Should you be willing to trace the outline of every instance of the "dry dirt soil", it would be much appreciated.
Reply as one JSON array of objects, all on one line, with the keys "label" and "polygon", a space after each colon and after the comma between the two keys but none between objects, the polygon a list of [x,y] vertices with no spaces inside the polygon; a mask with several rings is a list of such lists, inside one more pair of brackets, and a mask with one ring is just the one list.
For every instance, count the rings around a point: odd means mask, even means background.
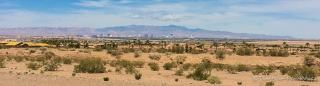
[{"label": "dry dirt soil", "polygon": [[[177,76],[173,75],[177,69],[169,70],[164,70],[162,66],[164,63],[172,61],[169,59],[180,55],[187,56],[185,63],[197,63],[201,62],[201,58],[206,56],[211,58],[211,62],[229,64],[234,65],[238,64],[255,65],[287,65],[302,64],[303,58],[305,56],[296,55],[292,55],[288,57],[274,57],[252,56],[247,56],[227,55],[225,60],[221,61],[217,60],[214,55],[206,54],[200,54],[196,55],[188,54],[173,54],[168,57],[164,54],[158,54],[162,56],[160,61],[153,61],[148,58],[149,55],[157,54],[159,53],[144,53],[138,58],[134,58],[134,53],[130,53],[122,55],[121,59],[125,59],[133,61],[141,60],[147,62],[155,62],[159,63],[160,67],[160,71],[152,71],[146,63],[143,68],[137,68],[142,74],[142,80],[135,80],[134,75],[127,74],[123,73],[124,74],[115,73],[115,68],[108,65],[105,66],[107,70],[111,69],[113,72],[95,74],[81,73],[77,73],[75,77],[72,77],[72,74],[74,67],[78,63],[74,63],[71,65],[67,65],[63,64],[57,71],[45,71],[43,75],[39,71],[44,69],[33,70],[27,69],[26,65],[30,61],[25,61],[17,63],[13,60],[5,63],[6,68],[0,68],[0,86],[211,86],[215,84],[212,84],[206,83],[206,81],[196,81],[192,79],[188,79],[184,76]],[[264,86],[266,82],[273,81],[270,78],[274,79],[275,86],[299,86],[303,85],[316,86],[320,86],[320,82],[310,82],[302,81],[290,80],[289,76],[280,74],[279,70],[278,70],[270,75],[260,75],[256,76],[249,72],[237,72],[237,74],[230,74],[225,71],[217,71],[213,68],[211,75],[217,76],[221,78],[222,84],[216,84],[218,86],[238,86],[236,82],[242,82],[242,86]],[[48,51],[51,51],[60,56],[76,56],[99,57],[105,60],[116,60],[115,57],[111,56],[104,51],[100,52],[96,52],[92,51],[91,54],[84,53],[80,53],[77,51],[60,51],[56,49],[48,49]],[[25,52],[27,56],[29,51],[24,48],[11,48],[9,49],[0,49],[0,54],[4,55],[6,51],[10,53],[8,54],[16,55],[18,51]],[[103,77],[107,77],[111,79],[108,81],[103,81]],[[185,75],[193,71],[185,71],[184,73]],[[33,54],[40,54],[40,50]],[[177,77],[179,80],[177,83],[175,80]],[[23,73],[28,71],[28,74]],[[315,59],[318,61],[320,59]]]}]

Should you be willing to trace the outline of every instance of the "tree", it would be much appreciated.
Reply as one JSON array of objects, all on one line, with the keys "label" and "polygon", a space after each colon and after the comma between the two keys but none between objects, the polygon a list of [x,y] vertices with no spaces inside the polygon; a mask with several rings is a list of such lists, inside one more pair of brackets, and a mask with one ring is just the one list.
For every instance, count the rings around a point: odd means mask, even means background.
[{"label": "tree", "polygon": [[84,48],[89,48],[89,45],[87,41],[84,46]]},{"label": "tree", "polygon": [[75,48],[80,48],[80,46],[81,46],[79,42],[75,45]]},{"label": "tree", "polygon": [[307,49],[308,49],[310,44],[308,43],[305,44]]}]

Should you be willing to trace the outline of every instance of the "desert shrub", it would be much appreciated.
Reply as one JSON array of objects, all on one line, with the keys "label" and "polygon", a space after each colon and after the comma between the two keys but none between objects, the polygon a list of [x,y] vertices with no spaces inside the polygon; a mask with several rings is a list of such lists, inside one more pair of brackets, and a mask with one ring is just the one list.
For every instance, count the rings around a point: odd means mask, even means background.
[{"label": "desert shrub", "polygon": [[123,53],[121,51],[113,50],[108,50],[107,53],[110,54],[115,57],[117,56],[121,56]]},{"label": "desert shrub", "polygon": [[72,64],[72,59],[70,58],[62,58],[63,64]]},{"label": "desert shrub", "polygon": [[86,73],[104,73],[106,69],[104,66],[103,61],[99,58],[84,58],[83,60],[82,58],[79,64],[80,65],[75,65],[74,70],[76,73],[81,73],[79,72]]},{"label": "desert shrub", "polygon": [[213,68],[217,70],[218,71],[223,71],[225,67],[225,65],[220,63],[212,63]]},{"label": "desert shrub", "polygon": [[238,85],[242,85],[242,82],[237,82]]},{"label": "desert shrub", "polygon": [[136,65],[131,62],[132,61],[126,60],[115,60],[111,62],[110,61],[110,66],[114,67],[125,68],[133,65]]},{"label": "desert shrub", "polygon": [[150,49],[143,48],[141,51],[144,53],[149,53],[150,51]]},{"label": "desert shrub", "polygon": [[95,46],[94,51],[102,51],[104,49],[102,47],[98,45],[99,46]]},{"label": "desert shrub", "polygon": [[36,61],[40,63],[43,63],[43,65],[46,60],[44,56],[36,56]]},{"label": "desert shrub", "polygon": [[205,66],[203,64],[199,64],[201,65],[198,65],[196,69],[195,68],[194,72],[191,73],[186,76],[188,78],[194,78],[192,79],[196,80],[200,81],[205,80],[211,75],[211,71],[206,70]]},{"label": "desert shrub", "polygon": [[222,83],[220,78],[216,76],[211,76],[207,78],[208,82],[212,84],[221,84]]},{"label": "desert shrub", "polygon": [[29,54],[35,53],[37,51],[35,50],[29,50]]},{"label": "desert shrub", "polygon": [[280,71],[283,76],[285,74],[288,73],[289,69],[285,67],[281,67],[283,68],[280,68]]},{"label": "desert shrub", "polygon": [[250,56],[254,54],[254,52],[249,48],[239,48],[237,51],[237,55],[242,56]]},{"label": "desert shrub", "polygon": [[194,49],[189,52],[192,54],[200,54],[202,53],[198,50],[197,50]]},{"label": "desert shrub", "polygon": [[161,55],[149,55],[149,57],[151,60],[155,60],[159,61],[161,57]]},{"label": "desert shrub", "polygon": [[137,72],[137,71],[134,66],[135,65],[130,65],[126,67],[125,66],[125,70],[126,74],[132,74]]},{"label": "desert shrub", "polygon": [[175,81],[178,82],[180,80],[177,78],[175,78]]},{"label": "desert shrub", "polygon": [[142,76],[142,74],[140,73],[135,73],[135,78],[136,80],[140,80]]},{"label": "desert shrub", "polygon": [[50,62],[47,62],[44,68],[45,68],[45,71],[57,71],[57,70],[61,65],[59,63],[52,61],[48,61]]},{"label": "desert shrub", "polygon": [[270,55],[271,56],[275,56],[286,57],[290,55],[291,54],[287,51],[279,50],[271,50],[269,51]]},{"label": "desert shrub", "polygon": [[5,68],[5,62],[6,58],[4,56],[0,56],[0,68]]},{"label": "desert shrub", "polygon": [[274,82],[272,81],[270,82],[266,82],[266,85],[264,86],[274,86]]},{"label": "desert shrub", "polygon": [[190,69],[188,68],[190,68],[192,64],[191,63],[187,63],[182,65],[182,69],[186,71]]},{"label": "desert shrub", "polygon": [[123,48],[122,51],[125,53],[134,52],[136,51],[132,48]]},{"label": "desert shrub", "polygon": [[304,77],[303,81],[314,81],[317,76],[317,71],[312,69],[313,68],[303,66],[300,73],[302,74],[300,74],[303,79]]},{"label": "desert shrub", "polygon": [[248,67],[248,66],[243,64],[239,64],[237,67],[237,70],[238,72],[245,71],[247,72],[250,71],[250,67]]},{"label": "desert shrub", "polygon": [[142,68],[143,68],[143,67],[145,63],[144,61],[135,61],[132,63],[136,66],[134,67]]},{"label": "desert shrub", "polygon": [[71,48],[71,49],[68,50],[70,51],[76,51],[76,49],[75,48]]},{"label": "desert shrub", "polygon": [[304,63],[303,61],[304,65],[305,65],[309,67],[315,64],[314,62],[315,62],[313,57],[311,56],[305,56],[304,59]]},{"label": "desert shrub", "polygon": [[313,55],[317,58],[320,58],[320,51],[316,53]]},{"label": "desert shrub", "polygon": [[140,53],[136,52],[134,54],[135,59],[136,58],[137,58],[141,56]]},{"label": "desert shrub", "polygon": [[164,64],[163,67],[165,70],[171,70],[171,68],[176,68],[178,66],[173,62],[168,62]]},{"label": "desert shrub", "polygon": [[160,68],[158,64],[154,62],[150,62],[149,64],[148,62],[148,66],[150,66],[150,69],[153,71],[159,71],[159,67]]},{"label": "desert shrub", "polygon": [[27,68],[34,70],[38,70],[41,66],[40,64],[34,63],[28,63],[27,66]]},{"label": "desert shrub", "polygon": [[56,56],[55,53],[51,52],[52,51],[48,51],[44,53],[45,56],[47,60],[49,60]]},{"label": "desert shrub", "polygon": [[121,69],[118,67],[116,67],[115,72],[117,73],[121,73]]},{"label": "desert shrub", "polygon": [[74,71],[72,74],[73,77],[77,75],[76,74]]},{"label": "desert shrub", "polygon": [[175,59],[176,63],[179,64],[184,64],[182,63],[186,60],[187,56],[177,56]]},{"label": "desert shrub", "polygon": [[183,76],[183,71],[184,73],[183,69],[178,69],[180,70],[175,71],[175,75],[179,76]]},{"label": "desert shrub", "polygon": [[237,67],[236,66],[228,65],[227,68],[228,73],[232,74],[236,74]]},{"label": "desert shrub", "polygon": [[63,58],[59,56],[57,56],[55,57],[51,60],[57,63],[62,63],[63,62]]},{"label": "desert shrub", "polygon": [[226,52],[221,50],[218,50],[216,53],[216,59],[222,60],[226,58],[225,57]]},{"label": "desert shrub", "polygon": [[40,53],[43,53],[48,50],[47,49],[46,47],[42,47],[38,49],[42,52]]},{"label": "desert shrub", "polygon": [[28,59],[28,61],[35,62],[36,61],[36,57],[32,56],[29,56]]},{"label": "desert shrub", "polygon": [[24,58],[21,56],[15,56],[13,57],[16,62],[20,62],[23,61]]},{"label": "desert shrub", "polygon": [[160,48],[156,50],[158,53],[165,53],[166,51],[166,49],[162,48]]},{"label": "desert shrub", "polygon": [[252,75],[259,75],[261,73],[264,75],[269,75],[269,74],[274,72],[276,68],[274,68],[276,67],[271,65],[269,66],[258,66],[260,65],[256,66],[250,71],[254,74]]},{"label": "desert shrub", "polygon": [[104,77],[103,80],[105,81],[109,81],[109,77]]},{"label": "desert shrub", "polygon": [[85,49],[84,51],[83,49],[83,53],[87,53],[91,54],[91,51],[89,49]]}]

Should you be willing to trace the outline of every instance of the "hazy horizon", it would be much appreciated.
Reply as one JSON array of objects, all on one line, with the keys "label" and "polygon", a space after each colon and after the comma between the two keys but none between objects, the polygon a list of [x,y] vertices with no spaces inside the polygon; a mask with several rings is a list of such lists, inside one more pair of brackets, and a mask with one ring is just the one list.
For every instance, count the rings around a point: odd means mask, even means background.
[{"label": "hazy horizon", "polygon": [[316,0],[295,1],[279,0],[269,0],[265,1],[253,0],[199,0],[195,1],[183,0],[148,0],[150,1],[142,0],[64,0],[60,1],[50,0],[0,0],[0,27],[5,28],[28,27],[83,27],[98,28],[133,25],[141,25],[164,26],[172,25],[183,26],[192,29],[198,28],[207,30],[218,31],[226,31],[238,33],[247,33],[273,35],[286,36],[292,36],[296,38],[308,38],[319,39],[320,35],[317,31],[320,26],[320,5],[317,5],[320,1]]}]

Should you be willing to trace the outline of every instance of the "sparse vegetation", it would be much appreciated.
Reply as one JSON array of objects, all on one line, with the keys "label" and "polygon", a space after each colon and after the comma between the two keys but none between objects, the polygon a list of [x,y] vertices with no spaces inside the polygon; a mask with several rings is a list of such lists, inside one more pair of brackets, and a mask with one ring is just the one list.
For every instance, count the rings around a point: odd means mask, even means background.
[{"label": "sparse vegetation", "polygon": [[34,70],[37,70],[42,66],[36,63],[28,63],[27,66],[27,68]]},{"label": "sparse vegetation", "polygon": [[159,65],[158,64],[154,62],[151,62],[147,65],[151,67],[149,68],[153,71],[159,71]]},{"label": "sparse vegetation", "polygon": [[207,78],[208,82],[212,84],[221,84],[222,83],[220,78],[216,76],[211,76]]},{"label": "sparse vegetation", "polygon": [[5,62],[6,58],[4,56],[0,56],[0,68],[5,68]]},{"label": "sparse vegetation", "polygon": [[155,60],[159,61],[161,57],[160,55],[149,55],[149,57],[151,60]]},{"label": "sparse vegetation", "polygon": [[135,78],[136,80],[140,80],[142,76],[142,74],[140,73],[135,73]]},{"label": "sparse vegetation", "polygon": [[225,57],[226,52],[221,50],[218,50],[216,53],[216,58],[220,60],[221,60],[225,59],[226,55]]},{"label": "sparse vegetation", "polygon": [[171,70],[172,68],[176,68],[178,66],[173,62],[167,62],[169,63],[165,63],[163,66],[164,69],[167,70]]},{"label": "sparse vegetation", "polygon": [[183,69],[178,69],[180,70],[175,71],[175,75],[179,76],[183,76],[183,72],[184,73]]},{"label": "sparse vegetation", "polygon": [[272,81],[270,82],[266,82],[266,85],[264,86],[274,86],[274,82]]},{"label": "sparse vegetation", "polygon": [[105,81],[109,81],[109,77],[104,77],[103,80]]},{"label": "sparse vegetation", "polygon": [[104,73],[106,69],[104,66],[103,61],[99,58],[84,58],[83,60],[82,58],[79,64],[80,65],[75,65],[74,67],[74,71],[77,73]]}]

